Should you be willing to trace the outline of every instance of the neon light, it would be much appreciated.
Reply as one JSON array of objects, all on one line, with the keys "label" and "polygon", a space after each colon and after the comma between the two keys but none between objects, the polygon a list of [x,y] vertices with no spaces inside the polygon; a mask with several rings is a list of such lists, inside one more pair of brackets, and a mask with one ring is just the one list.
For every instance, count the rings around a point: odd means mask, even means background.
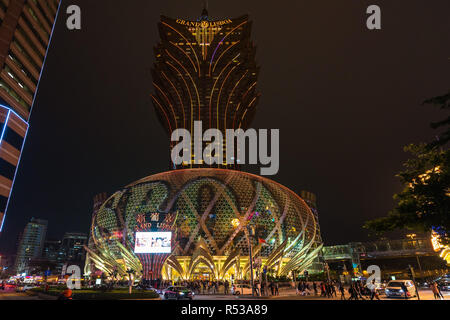
[{"label": "neon light", "polygon": [[[212,63],[214,59],[216,53],[220,45],[224,43],[223,42],[234,30],[247,23],[249,21],[244,21],[244,22],[240,24],[231,30],[228,34],[223,37],[221,41],[220,40],[216,48],[217,49],[215,49],[210,62],[210,69],[212,64]],[[210,75],[211,73],[211,69],[209,73]]]},{"label": "neon light", "polygon": [[41,69],[37,85],[36,84],[36,89],[30,109],[28,116],[28,121],[26,121],[21,117],[17,115],[17,113],[12,110],[17,116],[27,124],[27,128],[22,145],[22,146],[15,172],[10,191],[8,198],[6,207],[2,221],[0,227],[0,233],[1,231],[6,217],[6,213],[8,208],[11,195],[15,181],[18,169],[22,155],[22,153],[26,140],[29,128],[29,122],[34,105],[41,79],[44,69],[48,53],[51,43],[59,14],[60,9],[63,1],[60,1],[55,17],[55,19],[50,36],[48,43],[46,52]]},{"label": "neon light", "polygon": [[186,121],[185,116],[184,105],[182,101],[181,97],[178,91],[171,81],[165,74],[162,70],[162,74],[171,85],[172,87],[175,91],[179,99],[181,106],[181,107],[183,114],[184,124],[184,128],[186,125]]},{"label": "neon light", "polygon": [[163,24],[167,26],[176,32],[184,39],[186,43],[189,43],[189,45],[191,48],[196,58],[197,63],[198,67],[198,72],[200,77],[200,66],[198,58],[194,49],[190,44],[190,41],[189,41],[177,30],[168,24],[164,22],[160,22]]},{"label": "neon light", "polygon": [[246,70],[246,72],[244,74],[235,85],[228,98],[227,103],[225,110],[224,125],[225,130],[227,127],[226,128],[227,111],[230,100],[236,88],[244,77],[245,77],[248,72],[248,70]]},{"label": "neon light", "polygon": [[[236,68],[241,64],[239,63],[236,65],[230,70],[222,83],[218,96],[217,101],[217,112],[216,110],[217,118],[217,128],[219,128],[219,105],[221,94],[221,93],[226,82],[230,75],[233,71]],[[225,127],[224,129],[226,129]]]},{"label": "neon light", "polygon": [[175,43],[173,42],[169,42],[185,54],[188,58],[194,68],[195,72],[197,72],[197,69],[194,63],[187,53],[182,49]]},{"label": "neon light", "polygon": [[177,121],[174,109],[172,103],[171,103],[166,95],[160,87],[154,82],[153,83],[153,84],[164,96],[171,108],[174,119],[175,124],[176,128],[178,128],[177,123]]},{"label": "neon light", "polygon": [[[195,83],[191,75],[181,63],[171,55],[170,54],[167,50],[165,50],[167,54],[181,66],[187,74],[191,80],[194,86],[194,88],[196,91],[198,101],[199,113],[199,121],[200,119],[200,100],[198,91]],[[193,117],[193,108],[191,112],[192,113],[191,118],[191,131],[192,133]]]},{"label": "neon light", "polygon": [[151,96],[158,105],[163,112],[165,116],[168,123],[170,132],[172,132],[172,130],[169,119],[164,109],[158,101],[154,95],[151,95]]},{"label": "neon light", "polygon": [[[233,61],[229,61],[227,65],[223,68],[216,80],[212,88],[210,97],[209,108],[210,126],[211,128],[212,121],[211,116],[212,118],[212,99],[216,85],[220,78],[222,74],[226,69],[232,62]],[[217,122],[218,124],[218,121]]]},{"label": "neon light", "polygon": [[[218,63],[224,54],[230,49],[238,43],[241,41],[237,41],[237,42],[233,44],[223,51],[222,53],[216,61],[213,68],[212,72],[214,73],[216,67]],[[210,71],[210,76],[211,74],[211,69]]]}]

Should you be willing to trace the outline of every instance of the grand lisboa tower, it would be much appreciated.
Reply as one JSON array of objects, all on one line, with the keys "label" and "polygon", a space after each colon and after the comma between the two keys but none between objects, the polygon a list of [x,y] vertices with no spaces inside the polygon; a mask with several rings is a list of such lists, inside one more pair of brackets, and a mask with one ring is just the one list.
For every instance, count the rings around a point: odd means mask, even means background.
[{"label": "grand lisboa tower", "polygon": [[[170,171],[149,176],[128,185],[111,196],[94,212],[85,270],[87,274],[101,272],[113,277],[126,277],[133,271],[136,277],[144,279],[187,280],[198,279],[223,280],[249,279],[252,265],[255,277],[264,274],[275,276],[290,276],[292,271],[314,270],[322,246],[317,214],[314,207],[308,204],[294,192],[273,180],[241,171],[239,165],[224,162],[216,165],[198,164],[194,159],[194,149],[192,145],[192,160],[171,166]],[[162,17],[158,25],[161,40],[154,49],[155,61],[152,73],[154,91],[151,97],[157,115],[168,134],[169,140],[173,131],[182,128],[193,132],[194,121],[202,121],[203,130],[214,128],[223,132],[227,129],[247,129],[254,116],[259,97],[257,89],[258,67],[255,61],[256,48],[251,40],[251,22],[246,15],[235,19],[211,20],[204,8],[200,18],[194,21]],[[171,232],[170,250],[163,253],[137,252],[137,235],[146,232]]]}]

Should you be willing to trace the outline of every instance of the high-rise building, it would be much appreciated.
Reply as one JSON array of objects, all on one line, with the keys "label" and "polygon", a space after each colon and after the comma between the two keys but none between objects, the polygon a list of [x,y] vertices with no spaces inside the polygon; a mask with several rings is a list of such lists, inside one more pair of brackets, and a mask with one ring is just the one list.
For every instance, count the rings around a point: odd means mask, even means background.
[{"label": "high-rise building", "polygon": [[15,267],[15,272],[19,274],[28,272],[28,264],[32,259],[36,259],[41,257],[44,246],[45,239],[48,223],[46,220],[32,218],[30,222],[26,226],[23,232],[20,240],[16,258]]},{"label": "high-rise building", "polygon": [[42,254],[42,258],[47,260],[50,261],[55,262],[59,261],[60,255],[60,251],[62,240],[48,239],[46,240],[45,240]]},{"label": "high-rise building", "polygon": [[[218,129],[225,134],[225,129],[247,129],[254,115],[259,98],[259,94],[256,87],[259,70],[255,60],[256,49],[251,39],[251,28],[252,24],[247,15],[235,19],[211,20],[205,8],[196,22],[162,16],[158,26],[161,40],[155,49],[155,63],[152,71],[154,91],[152,100],[157,114],[170,139],[172,132],[176,129],[186,129],[194,135],[194,121],[202,121],[202,131],[212,128]],[[202,163],[195,163],[195,152],[200,152],[191,145],[191,162],[185,161],[178,168],[207,167]],[[239,169],[239,163],[226,163],[226,138],[224,137],[223,145],[225,154],[222,163],[213,167],[230,168]],[[172,148],[175,142],[170,142]]]},{"label": "high-rise building", "polygon": [[22,149],[29,125],[29,119],[49,45],[60,2],[60,0],[0,0],[0,232],[2,228],[6,211]]},{"label": "high-rise building", "polygon": [[[257,270],[260,276],[265,269],[270,276],[288,276],[292,271],[303,272],[313,266],[322,247],[317,218],[305,201],[287,187],[267,178],[232,169],[237,168],[239,164],[222,163],[212,167],[195,162],[195,146],[191,146],[191,157],[175,169],[143,178],[128,185],[108,198],[93,216],[91,230],[92,246],[87,247],[86,274],[101,272],[127,278],[130,267],[136,272],[134,277],[154,282],[160,279],[182,280],[193,279],[237,280],[249,278]],[[154,88],[153,103],[159,117],[169,136],[178,127],[192,132],[197,120],[202,121],[202,131],[209,129],[247,129],[254,114],[259,95],[256,88],[258,69],[255,62],[255,49],[250,36],[251,23],[246,15],[236,19],[210,20],[204,9],[201,17],[195,21],[162,17],[159,26],[161,40],[155,48],[155,65],[153,69]],[[163,231],[165,236],[151,239],[156,231]]]},{"label": "high-rise building", "polygon": [[61,252],[64,253],[65,261],[68,262],[80,262],[84,260],[85,252],[84,247],[87,243],[87,234],[81,233],[68,232],[64,234],[61,246]]},{"label": "high-rise building", "polygon": [[[317,205],[317,198],[315,194],[309,191],[302,190],[300,193],[300,197],[305,201],[311,210],[317,222],[319,222],[318,206]],[[318,242],[322,243],[320,228],[320,224],[318,223],[317,228],[318,226]]]}]

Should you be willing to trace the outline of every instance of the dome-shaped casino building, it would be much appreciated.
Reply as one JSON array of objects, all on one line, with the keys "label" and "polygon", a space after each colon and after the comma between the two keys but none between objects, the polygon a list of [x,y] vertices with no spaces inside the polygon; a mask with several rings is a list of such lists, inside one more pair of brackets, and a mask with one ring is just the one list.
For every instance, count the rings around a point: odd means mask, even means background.
[{"label": "dome-shaped casino building", "polygon": [[[321,247],[318,243],[320,237],[316,218],[306,203],[291,190],[269,179],[248,173],[228,169],[204,168],[170,171],[150,176],[130,184],[110,197],[100,208],[93,218],[91,233],[94,249],[89,249],[91,262],[99,269],[109,274],[114,270],[125,276],[128,268],[138,271],[139,277],[147,272],[157,273],[158,261],[151,262],[149,257],[134,253],[136,230],[144,230],[146,221],[151,221],[155,216],[160,221],[170,220],[166,227],[173,232],[172,253],[161,258],[161,274],[163,278],[178,279],[204,278],[207,274],[208,279],[245,278],[249,271],[249,246],[252,241],[252,255],[256,261],[261,260],[255,268],[265,268],[278,275],[288,275],[291,270],[302,271],[309,267],[316,257]],[[145,271],[145,266],[154,263]],[[254,235],[249,234],[254,229]]]},{"label": "dome-shaped casino building", "polygon": [[[276,275],[287,275],[294,270],[300,272],[310,267],[317,258],[322,245],[316,213],[294,192],[270,179],[240,171],[240,163],[223,162],[212,166],[195,160],[195,147],[191,145],[192,160],[173,165],[171,171],[153,175],[130,184],[107,199],[93,215],[85,273],[99,270],[109,275],[127,276],[127,271],[133,270],[137,276],[147,279],[190,279],[203,278],[214,279],[249,278],[250,247],[255,269]],[[158,26],[161,40],[154,48],[155,62],[152,72],[154,91],[151,96],[157,117],[170,138],[174,129],[185,129],[193,133],[194,121],[202,121],[203,130],[218,129],[223,133],[227,129],[247,129],[255,113],[260,94],[257,90],[258,67],[255,61],[256,48],[251,40],[251,23],[246,15],[235,19],[211,20],[204,9],[200,18],[195,21],[162,17]],[[162,253],[142,253],[136,249],[141,232],[171,232],[170,251]],[[169,144],[172,148],[175,143],[169,140]],[[168,238],[160,238],[166,243]]]}]

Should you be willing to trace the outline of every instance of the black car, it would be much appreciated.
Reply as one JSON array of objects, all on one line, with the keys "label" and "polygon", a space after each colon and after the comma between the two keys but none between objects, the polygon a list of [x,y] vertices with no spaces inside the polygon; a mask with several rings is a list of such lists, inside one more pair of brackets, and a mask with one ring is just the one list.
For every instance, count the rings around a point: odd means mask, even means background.
[{"label": "black car", "polygon": [[190,290],[185,287],[177,286],[171,286],[167,288],[163,290],[162,289],[162,294],[165,300],[173,299],[180,300],[186,299],[188,300],[192,300],[194,296],[194,293]]},{"label": "black car", "polygon": [[447,280],[442,280],[438,282],[438,284],[439,286],[442,291],[450,291],[450,279],[445,279]]}]

